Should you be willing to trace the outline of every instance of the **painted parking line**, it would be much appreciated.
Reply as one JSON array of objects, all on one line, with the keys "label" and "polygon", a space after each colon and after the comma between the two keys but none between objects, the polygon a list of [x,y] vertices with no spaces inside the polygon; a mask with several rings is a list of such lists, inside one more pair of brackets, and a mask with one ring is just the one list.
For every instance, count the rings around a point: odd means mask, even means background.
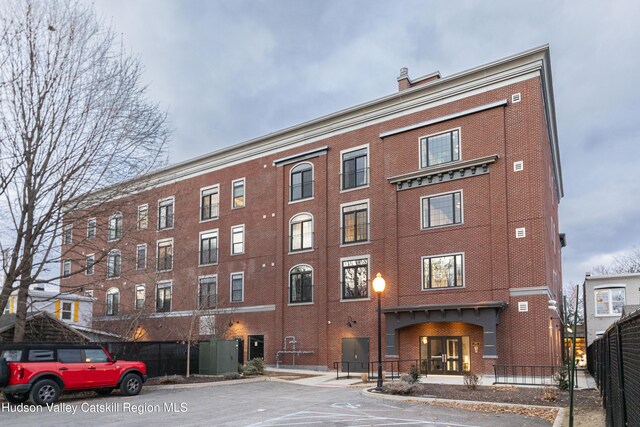
[{"label": "painted parking line", "polygon": [[480,427],[475,425],[423,420],[417,419],[410,419],[391,417],[381,417],[363,414],[353,414],[334,412],[320,412],[301,411],[289,414],[252,424],[249,426],[291,426],[346,422],[351,426],[369,426],[373,425],[380,426],[415,425],[443,426],[460,427]]}]

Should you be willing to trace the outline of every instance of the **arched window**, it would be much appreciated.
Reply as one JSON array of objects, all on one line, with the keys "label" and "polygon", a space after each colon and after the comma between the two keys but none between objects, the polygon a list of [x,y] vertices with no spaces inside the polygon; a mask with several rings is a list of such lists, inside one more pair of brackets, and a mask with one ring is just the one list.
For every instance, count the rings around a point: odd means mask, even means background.
[{"label": "arched window", "polygon": [[312,268],[307,265],[299,265],[294,267],[290,270],[289,291],[289,301],[291,304],[300,303],[311,303],[313,300],[313,279]]},{"label": "arched window", "polygon": [[292,217],[290,221],[290,251],[294,252],[295,251],[308,250],[313,248],[313,218],[310,214],[302,213]]},{"label": "arched window", "polygon": [[123,230],[123,216],[121,212],[116,212],[109,218],[108,237],[108,241],[117,240],[122,238]]},{"label": "arched window", "polygon": [[291,183],[290,200],[295,201],[313,197],[313,165],[310,163],[301,163],[291,169]]},{"label": "arched window", "polygon": [[119,307],[120,293],[117,288],[110,288],[107,292],[107,305],[106,316],[114,316],[118,314]]}]

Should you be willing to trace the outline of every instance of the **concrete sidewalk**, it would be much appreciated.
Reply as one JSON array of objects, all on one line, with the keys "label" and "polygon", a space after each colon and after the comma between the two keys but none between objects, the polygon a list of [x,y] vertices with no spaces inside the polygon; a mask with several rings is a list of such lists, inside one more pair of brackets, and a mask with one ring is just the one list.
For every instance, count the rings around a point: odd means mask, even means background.
[{"label": "concrete sidewalk", "polygon": [[[359,373],[353,373],[349,379],[341,373],[341,377],[337,380],[335,371],[318,371],[299,369],[295,369],[273,368],[269,367],[268,371],[284,374],[299,375],[315,375],[311,377],[288,380],[286,381],[297,384],[313,386],[336,387],[346,387],[363,382]],[[464,380],[462,375],[429,375],[420,377],[419,382],[427,384],[439,384],[464,385]],[[587,370],[578,370],[576,389],[591,389],[595,388],[595,382]],[[480,385],[493,385],[495,380],[494,375],[483,375],[481,381]],[[516,386],[533,387],[538,387],[543,385],[535,385],[519,384]],[[553,384],[552,378],[549,378],[549,384]],[[534,383],[532,379],[527,382]],[[386,378],[385,381],[391,380]]]}]

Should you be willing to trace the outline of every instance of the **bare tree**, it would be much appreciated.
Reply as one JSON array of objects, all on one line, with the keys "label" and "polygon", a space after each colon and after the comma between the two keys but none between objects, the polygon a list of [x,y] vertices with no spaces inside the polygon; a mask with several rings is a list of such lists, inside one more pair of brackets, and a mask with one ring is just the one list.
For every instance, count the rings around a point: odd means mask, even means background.
[{"label": "bare tree", "polygon": [[0,215],[4,220],[0,251],[8,250],[8,257],[3,266],[5,279],[0,296],[0,313],[4,309],[11,293],[17,286],[18,296],[15,341],[23,339],[28,289],[32,284],[53,282],[60,276],[59,263],[65,252],[73,252],[75,244],[60,250],[57,239],[67,212],[74,212],[74,218],[95,216],[105,202],[121,196],[124,191],[133,191],[141,176],[163,163],[168,133],[165,114],[146,98],[146,87],[141,84],[142,67],[139,60],[124,51],[113,30],[102,23],[90,6],[69,0],[38,1],[34,0],[4,3],[0,34],[6,34],[6,42],[0,45],[0,77],[0,171],[3,184],[0,205]]},{"label": "bare tree", "polygon": [[634,247],[633,249],[620,255],[615,256],[611,264],[609,265],[598,265],[593,268],[593,272],[600,275],[622,274],[635,273],[640,273],[640,247]]}]

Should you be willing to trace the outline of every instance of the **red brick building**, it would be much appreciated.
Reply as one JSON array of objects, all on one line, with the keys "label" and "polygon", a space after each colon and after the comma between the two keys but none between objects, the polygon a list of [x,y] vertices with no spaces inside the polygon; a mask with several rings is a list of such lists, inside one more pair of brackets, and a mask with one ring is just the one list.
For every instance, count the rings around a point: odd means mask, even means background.
[{"label": "red brick building", "polygon": [[201,339],[212,335],[241,338],[246,358],[263,356],[268,364],[294,364],[294,354],[277,352],[296,349],[295,365],[331,367],[334,361],[374,361],[377,345],[376,297],[370,282],[380,272],[387,283],[382,297],[385,358],[421,360],[421,368],[432,373],[491,372],[494,364],[527,365],[558,365],[561,357],[561,323],[557,312],[548,308],[551,300],[561,301],[561,248],[565,241],[558,231],[558,203],[563,194],[548,46],[544,46],[446,77],[435,73],[413,80],[402,69],[397,93],[169,167],[149,176],[148,185],[141,191],[112,201],[111,215],[72,221],[67,242],[84,240],[62,268],[72,272],[90,266],[91,274],[76,274],[60,281],[63,287],[80,286],[96,298],[94,324],[105,330],[119,325],[140,339],[185,339],[189,332]]}]

